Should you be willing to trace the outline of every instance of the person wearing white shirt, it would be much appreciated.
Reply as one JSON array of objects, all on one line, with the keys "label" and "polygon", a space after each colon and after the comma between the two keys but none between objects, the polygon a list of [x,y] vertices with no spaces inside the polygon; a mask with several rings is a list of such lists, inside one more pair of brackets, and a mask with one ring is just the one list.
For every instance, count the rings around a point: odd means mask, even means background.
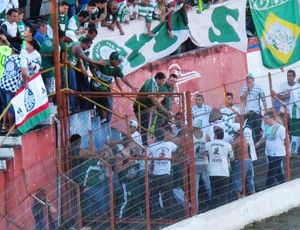
[{"label": "person wearing white shirt", "polygon": [[211,207],[214,208],[227,203],[227,196],[228,188],[230,180],[229,176],[230,174],[229,170],[230,168],[230,164],[229,162],[234,160],[234,155],[232,150],[232,146],[228,143],[222,140],[224,136],[224,130],[220,128],[216,128],[214,131],[215,135],[215,140],[212,141],[205,144],[205,151],[207,152],[209,161],[209,173],[211,182],[212,196],[212,201]]},{"label": "person wearing white shirt", "polygon": [[171,174],[171,160],[167,159],[172,157],[172,153],[177,149],[177,145],[172,142],[168,141],[164,141],[164,131],[160,129],[155,131],[156,142],[150,145],[148,150],[150,158],[157,158],[151,162],[153,169],[153,173],[150,188],[150,196],[152,199],[151,209],[152,215],[156,216],[160,215],[159,210],[159,193],[161,193],[164,208],[163,213],[167,215],[167,214],[171,214],[172,201],[171,197],[172,197],[173,182],[173,178]]},{"label": "person wearing white shirt", "polygon": [[286,137],[286,132],[285,127],[275,121],[275,115],[273,111],[268,111],[270,112],[265,113],[264,118],[266,125],[264,129],[263,137],[256,143],[256,147],[260,147],[261,143],[266,142],[265,152],[268,159],[268,173],[266,183],[266,187],[269,188],[275,185],[277,180],[280,184],[285,182],[285,177],[283,171],[283,160],[286,155],[285,145],[284,141]]},{"label": "person wearing white shirt", "polygon": [[255,133],[255,142],[257,142],[261,136],[260,134],[262,121],[261,108],[260,102],[262,102],[264,110],[265,112],[267,109],[267,105],[265,96],[265,92],[263,91],[262,87],[254,83],[254,77],[252,73],[248,73],[246,77],[247,86],[243,86],[240,96],[241,101],[245,103],[245,119],[248,119],[249,123],[249,124],[253,129]]},{"label": "person wearing white shirt", "polygon": [[27,42],[26,45],[25,50],[23,50],[21,51],[21,55],[26,58],[28,67],[28,74],[30,77],[39,72],[39,71],[41,67],[41,56],[39,52],[40,48],[40,46],[38,42],[34,39],[31,39],[33,40]]},{"label": "person wearing white shirt", "polygon": [[231,92],[227,92],[226,95],[226,104],[220,110],[220,111],[222,114],[222,120],[224,121],[225,125],[225,132],[232,136],[234,139],[234,135],[231,126],[231,124],[235,122],[235,118],[239,115],[241,114],[240,108],[237,105],[233,104],[233,95]]},{"label": "person wearing white shirt", "polygon": [[207,132],[207,130],[210,124],[209,122],[209,118],[212,108],[204,103],[204,99],[203,95],[199,94],[197,94],[195,98],[195,104],[192,108],[192,115],[194,120],[196,117],[200,117],[202,120],[202,129],[206,134]]}]

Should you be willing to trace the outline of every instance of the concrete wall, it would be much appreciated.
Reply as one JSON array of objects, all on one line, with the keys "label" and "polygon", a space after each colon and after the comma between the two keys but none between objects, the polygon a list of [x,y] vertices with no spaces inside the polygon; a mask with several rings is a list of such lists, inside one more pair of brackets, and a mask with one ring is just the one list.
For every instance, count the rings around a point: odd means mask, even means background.
[{"label": "concrete wall", "polygon": [[264,219],[268,217],[274,216],[287,211],[292,208],[300,206],[300,179],[298,179],[263,191],[231,203],[229,204],[185,220],[163,229],[166,230],[179,230],[200,229],[229,230],[240,229],[250,223]]},{"label": "concrete wall", "polygon": [[[57,176],[56,147],[56,129],[54,125],[35,130],[30,132],[22,136],[22,146],[14,147],[14,153],[15,157],[7,162],[7,170],[0,173],[0,199],[3,213],[8,215],[8,217],[16,223],[23,225],[23,229],[31,229],[34,223],[32,216],[31,207],[33,200],[28,194],[34,194],[38,188],[45,187],[47,195],[47,198],[55,204],[57,199],[57,184],[56,180]],[[6,228],[13,229],[17,227],[10,222],[6,221]],[[6,229],[1,227],[1,226],[5,225],[5,222],[0,220],[0,229]]]}]

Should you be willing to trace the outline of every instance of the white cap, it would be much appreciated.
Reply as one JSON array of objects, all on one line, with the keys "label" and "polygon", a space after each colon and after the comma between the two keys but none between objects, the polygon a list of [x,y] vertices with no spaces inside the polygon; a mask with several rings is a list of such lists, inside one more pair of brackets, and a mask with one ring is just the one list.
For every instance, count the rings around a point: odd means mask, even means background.
[{"label": "white cap", "polygon": [[70,40],[71,38],[74,43],[74,41],[78,41],[78,40],[74,31],[70,30],[66,30],[65,35],[65,36],[70,38]]},{"label": "white cap", "polygon": [[193,127],[198,128],[200,128],[201,130],[202,126],[202,119],[199,117],[197,117],[193,119]]},{"label": "white cap", "polygon": [[133,120],[130,120],[129,123],[129,125],[134,127],[137,128],[138,126],[138,125],[137,121]]},{"label": "white cap", "polygon": [[240,131],[240,124],[238,123],[232,123],[231,126],[233,131],[237,133],[238,132]]}]

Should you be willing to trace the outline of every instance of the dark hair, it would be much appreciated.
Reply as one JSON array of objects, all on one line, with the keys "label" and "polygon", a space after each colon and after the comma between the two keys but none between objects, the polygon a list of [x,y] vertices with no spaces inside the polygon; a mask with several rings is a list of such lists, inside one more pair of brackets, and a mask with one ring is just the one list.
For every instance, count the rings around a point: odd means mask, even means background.
[{"label": "dark hair", "polygon": [[196,94],[195,98],[202,97],[200,98],[204,98],[202,94]]},{"label": "dark hair", "polygon": [[70,5],[67,1],[63,1],[58,5],[61,6],[70,6]]},{"label": "dark hair", "polygon": [[78,17],[83,17],[84,18],[89,16],[90,15],[87,11],[83,10],[84,11],[80,11],[78,15]]},{"label": "dark hair", "polygon": [[108,0],[95,0],[96,5],[98,3],[102,3],[103,4],[108,2]]},{"label": "dark hair", "polygon": [[155,130],[155,135],[156,141],[164,141],[164,133],[162,129],[160,128]]},{"label": "dark hair", "polygon": [[288,69],[287,74],[292,73],[295,77],[296,75],[296,74],[294,70],[289,70]]},{"label": "dark hair", "polygon": [[229,97],[233,98],[233,93],[229,92],[228,93],[227,91],[226,96],[231,96]]},{"label": "dark hair", "polygon": [[48,25],[49,24],[45,21],[38,21],[37,26],[36,24],[36,28],[39,28],[43,26],[43,27]]},{"label": "dark hair", "polygon": [[78,134],[73,134],[70,138],[70,143],[73,143],[79,141],[81,138],[82,137]]},{"label": "dark hair", "polygon": [[96,2],[94,1],[90,1],[87,6],[89,7],[90,6],[96,6]]},{"label": "dark hair", "polygon": [[135,1],[133,0],[127,0],[127,2],[133,3]]},{"label": "dark hair", "polygon": [[64,31],[60,29],[59,28],[58,33],[59,38],[63,38],[65,35],[65,31]]},{"label": "dark hair", "polygon": [[269,116],[269,118],[271,118],[275,119],[275,113],[272,111],[268,111],[263,115],[265,116]]},{"label": "dark hair", "polygon": [[37,29],[33,26],[32,27],[31,25],[27,27],[29,28],[31,33],[32,33],[32,36],[35,36]]},{"label": "dark hair", "polygon": [[175,74],[171,74],[170,73],[169,78],[176,78],[177,80],[178,76]]},{"label": "dark hair", "polygon": [[93,39],[88,38],[84,38],[81,42],[86,44],[94,42],[91,40]]},{"label": "dark hair", "polygon": [[154,78],[157,79],[161,80],[166,78],[166,75],[165,74],[161,72],[157,72]]},{"label": "dark hair", "polygon": [[216,137],[216,139],[218,139],[222,140],[224,137],[224,130],[223,129],[218,127],[218,129],[217,127],[214,131],[214,133]]},{"label": "dark hair", "polygon": [[6,14],[7,15],[11,16],[13,13],[18,13],[18,10],[17,10],[13,8],[12,8],[8,10]]},{"label": "dark hair", "polygon": [[92,27],[88,29],[88,33],[91,34],[97,33],[96,34],[97,36],[98,32],[96,28]]},{"label": "dark hair", "polygon": [[33,48],[39,52],[40,48],[41,48],[39,43],[36,39],[32,39],[32,40],[28,42],[32,47],[33,45]]}]

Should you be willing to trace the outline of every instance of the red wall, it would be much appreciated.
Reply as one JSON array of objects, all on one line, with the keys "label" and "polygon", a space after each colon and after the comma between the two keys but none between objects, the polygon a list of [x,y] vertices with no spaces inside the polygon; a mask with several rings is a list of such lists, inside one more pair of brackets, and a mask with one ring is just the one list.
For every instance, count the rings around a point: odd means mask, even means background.
[{"label": "red wall", "polygon": [[[179,55],[170,56],[146,65],[128,76],[128,78],[136,87],[140,88],[145,80],[155,75],[159,71],[163,72],[167,74],[171,65],[178,65],[181,69],[177,85],[179,92],[190,91],[193,93],[199,92],[203,92],[205,98],[205,102],[212,107],[221,107],[224,103],[224,83],[226,86],[226,90],[232,92],[234,95],[234,102],[239,103],[239,96],[247,71],[246,54],[228,46],[217,46],[206,49],[197,50]],[[130,102],[126,99],[115,100],[115,111],[116,111],[122,114],[132,114],[132,102]],[[198,73],[202,76],[193,78],[193,73]],[[173,73],[177,67],[171,69],[169,73]],[[236,82],[238,83],[231,84],[231,83]],[[127,87],[126,90],[130,90]]]},{"label": "red wall", "polygon": [[[7,162],[7,171],[0,173],[0,198],[4,213],[8,213],[8,217],[17,223],[23,225],[23,229],[31,229],[34,223],[31,211],[31,207],[33,200],[28,194],[34,194],[38,188],[45,187],[47,194],[47,198],[55,203],[57,197],[56,193],[57,189],[57,185],[56,181],[57,175],[56,150],[56,129],[54,125],[32,131],[22,136],[22,146],[15,147],[14,150],[15,157]],[[10,229],[16,228],[16,226],[11,224],[8,220],[5,225]],[[2,220],[0,223],[0,228],[3,229],[4,224]]]}]

